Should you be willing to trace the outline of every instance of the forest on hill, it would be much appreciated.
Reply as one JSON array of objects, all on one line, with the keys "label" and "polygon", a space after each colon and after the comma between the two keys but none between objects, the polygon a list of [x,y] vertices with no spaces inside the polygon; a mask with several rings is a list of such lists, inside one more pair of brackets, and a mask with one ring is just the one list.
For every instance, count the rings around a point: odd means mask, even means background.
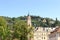
[{"label": "forest on hill", "polygon": [[[32,26],[37,27],[41,26],[44,27],[53,27],[60,26],[60,21],[56,18],[55,20],[50,18],[46,18],[48,17],[44,18],[39,16],[31,16]],[[21,21],[20,20],[27,22],[27,16],[21,16],[19,17],[14,17],[12,18],[8,17],[4,17],[10,25],[11,26],[15,20]]]}]

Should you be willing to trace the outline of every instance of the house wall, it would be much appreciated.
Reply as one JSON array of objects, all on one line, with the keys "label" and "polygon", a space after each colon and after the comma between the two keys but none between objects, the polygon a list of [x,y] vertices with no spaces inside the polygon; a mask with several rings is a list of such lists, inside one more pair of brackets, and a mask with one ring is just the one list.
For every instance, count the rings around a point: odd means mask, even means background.
[{"label": "house wall", "polygon": [[57,33],[58,40],[60,40],[60,33]]},{"label": "house wall", "polygon": [[52,34],[49,35],[49,40],[58,40],[59,38],[58,39],[58,34],[56,33]]},{"label": "house wall", "polygon": [[48,36],[51,30],[47,28],[39,27],[37,27],[34,32],[34,40],[48,40]]}]

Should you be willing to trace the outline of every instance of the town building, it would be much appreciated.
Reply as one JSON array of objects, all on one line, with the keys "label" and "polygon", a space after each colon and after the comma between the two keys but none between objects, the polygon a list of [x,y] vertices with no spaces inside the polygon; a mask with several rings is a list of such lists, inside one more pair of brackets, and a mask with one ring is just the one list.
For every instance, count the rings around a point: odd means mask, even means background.
[{"label": "town building", "polygon": [[56,29],[49,34],[49,40],[60,40],[60,27],[57,27]]},{"label": "town building", "polygon": [[48,36],[53,29],[54,31],[54,28],[44,27],[36,27],[34,31],[34,40],[48,40],[50,38]]}]

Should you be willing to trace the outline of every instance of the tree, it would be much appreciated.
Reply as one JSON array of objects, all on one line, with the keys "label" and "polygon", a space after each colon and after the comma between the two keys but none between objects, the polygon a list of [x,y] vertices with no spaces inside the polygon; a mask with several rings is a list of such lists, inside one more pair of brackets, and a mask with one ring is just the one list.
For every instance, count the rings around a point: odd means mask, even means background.
[{"label": "tree", "polygon": [[13,36],[14,40],[15,38],[19,40],[28,40],[28,34],[30,33],[31,35],[31,31],[29,31],[33,28],[29,28],[29,30],[27,24],[23,21],[17,21],[16,19],[14,26],[14,31]]},{"label": "tree", "polygon": [[58,26],[59,22],[57,18],[56,17],[56,22],[55,20],[54,26]]},{"label": "tree", "polygon": [[6,20],[2,17],[0,15],[0,39],[2,40],[6,40],[8,38],[9,32],[8,27],[7,29],[7,24]]}]

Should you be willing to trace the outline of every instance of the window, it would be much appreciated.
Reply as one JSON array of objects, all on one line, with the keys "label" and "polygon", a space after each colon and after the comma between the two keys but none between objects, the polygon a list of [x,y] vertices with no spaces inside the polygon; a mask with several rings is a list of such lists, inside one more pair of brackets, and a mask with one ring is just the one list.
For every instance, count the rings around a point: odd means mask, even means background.
[{"label": "window", "polygon": [[44,38],[45,40],[45,37]]},{"label": "window", "polygon": [[42,39],[45,39],[45,37],[42,37]]}]

